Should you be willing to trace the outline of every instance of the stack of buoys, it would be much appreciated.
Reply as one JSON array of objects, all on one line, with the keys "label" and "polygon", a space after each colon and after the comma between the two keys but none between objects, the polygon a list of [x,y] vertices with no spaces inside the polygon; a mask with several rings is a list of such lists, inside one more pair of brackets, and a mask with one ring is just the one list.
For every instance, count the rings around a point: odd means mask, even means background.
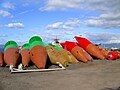
[{"label": "stack of buoys", "polygon": [[4,62],[4,56],[3,52],[0,51],[0,66],[3,66]]},{"label": "stack of buoys", "polygon": [[91,55],[97,58],[102,60],[106,58],[105,57],[98,47],[96,46],[91,42],[87,39],[83,37],[79,36],[75,36],[75,38],[77,41],[80,47],[81,47],[85,50]]},{"label": "stack of buoys", "polygon": [[22,63],[24,67],[28,67],[30,60],[30,47],[29,43],[25,43],[22,47],[21,52],[20,51],[22,58]]},{"label": "stack of buoys", "polygon": [[[29,43],[27,43],[23,44],[22,48],[20,49],[18,45],[15,41],[8,41],[4,46],[4,53],[2,52],[0,52],[0,66],[2,66],[5,64],[8,66],[13,65],[13,67],[16,67],[18,64],[20,59],[23,59],[21,60],[24,67],[28,67],[31,60],[34,63],[37,68],[42,69],[46,68],[46,64],[48,63],[47,59],[48,56],[50,61],[52,64],[59,64],[56,62],[60,62],[63,66],[67,66],[70,64],[77,63],[80,61],[85,62],[92,61],[94,57],[101,60],[106,59],[111,60],[115,60],[119,58],[120,58],[120,52],[114,51],[109,51],[104,48],[98,46],[92,43],[92,42],[85,38],[80,36],[75,36],[75,38],[77,42],[68,41],[62,42],[61,43],[57,45],[49,44],[46,45],[41,38],[42,37],[36,36],[34,36],[30,38]],[[21,53],[21,57],[20,55]]]},{"label": "stack of buoys", "polygon": [[16,67],[16,65],[19,61],[20,54],[19,53],[18,44],[14,41],[8,41],[4,46],[4,60],[7,65],[7,66],[14,65],[12,66]]},{"label": "stack of buoys", "polygon": [[38,67],[36,68],[43,69],[44,69],[46,65],[47,57],[47,52],[45,48],[44,43],[43,43],[41,38],[38,36],[34,36],[29,40],[30,48],[30,55],[31,61]]},{"label": "stack of buoys", "polygon": [[76,42],[74,42],[66,41],[65,43],[61,43],[62,46],[73,54],[73,56],[75,56],[78,60],[83,62],[87,62],[92,60],[92,57],[82,48],[78,46]]}]

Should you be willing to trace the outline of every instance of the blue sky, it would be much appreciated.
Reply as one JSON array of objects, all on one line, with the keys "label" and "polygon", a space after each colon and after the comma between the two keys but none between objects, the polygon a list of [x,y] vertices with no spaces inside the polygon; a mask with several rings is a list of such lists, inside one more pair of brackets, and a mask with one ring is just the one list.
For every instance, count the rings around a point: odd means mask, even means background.
[{"label": "blue sky", "polygon": [[120,0],[0,0],[0,44],[2,44],[6,43],[6,41],[10,40],[14,40],[19,43],[20,42],[24,43],[28,41],[31,36],[38,35],[42,37],[45,43],[46,42],[52,42],[53,39],[57,37],[58,38],[62,41],[69,40],[73,40],[71,41],[75,40],[73,39],[75,35],[82,35],[93,41],[95,43],[120,43],[120,5]]}]

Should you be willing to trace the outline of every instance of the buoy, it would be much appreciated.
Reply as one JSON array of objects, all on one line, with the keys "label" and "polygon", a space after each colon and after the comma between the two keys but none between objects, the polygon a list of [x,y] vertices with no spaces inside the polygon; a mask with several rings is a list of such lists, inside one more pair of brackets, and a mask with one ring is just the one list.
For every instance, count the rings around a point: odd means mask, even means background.
[{"label": "buoy", "polygon": [[120,58],[120,51],[116,51],[118,52],[118,58]]},{"label": "buoy", "polygon": [[64,57],[68,60],[68,62],[72,64],[80,62],[70,53],[70,52],[64,49],[61,51],[60,52],[63,56]]},{"label": "buoy", "polygon": [[4,55],[1,51],[0,53],[0,66],[3,66],[4,62]]},{"label": "buoy", "polygon": [[104,55],[103,54],[97,46],[96,46],[91,42],[85,38],[84,38],[80,36],[81,37],[75,36],[75,38],[77,41],[80,47],[81,47],[85,50],[91,55],[97,58],[102,60],[105,59]]},{"label": "buoy", "polygon": [[87,58],[86,58],[82,49],[80,48],[82,47],[76,46],[71,50],[71,52],[78,60],[86,63],[87,62],[88,62]]},{"label": "buoy", "polygon": [[109,57],[108,60],[115,60],[119,58],[119,53],[116,51],[110,51],[108,54]]},{"label": "buoy", "polygon": [[106,48],[99,47],[99,49],[107,60],[108,57],[110,56],[108,56],[109,50],[104,49]]},{"label": "buoy", "polygon": [[83,50],[84,54],[88,61],[92,61],[93,59],[82,47],[81,49]]},{"label": "buoy", "polygon": [[[72,53],[72,55],[76,57],[79,61],[86,62],[90,60],[89,58],[90,57],[91,57],[92,60],[92,57],[88,54],[87,54],[88,53],[84,51],[86,50],[84,50],[80,47],[78,46],[76,42],[74,42],[66,41],[65,44],[64,48],[65,46],[66,48],[66,49]],[[88,55],[89,55],[89,57],[87,56]]]},{"label": "buoy", "polygon": [[20,55],[19,52],[18,46],[16,42],[14,41],[8,41],[4,46],[4,60],[7,65],[8,66],[13,65],[15,68],[17,63],[18,63]]},{"label": "buoy", "polygon": [[68,60],[69,63],[78,63],[78,60],[68,51],[59,46],[55,45],[57,46],[52,46],[57,50],[58,50],[61,55],[61,57],[63,57],[67,60]]},{"label": "buoy", "polygon": [[63,58],[63,54],[62,54],[52,46],[46,46],[47,53],[52,64],[57,64],[57,62],[59,62],[64,66],[68,66],[69,62],[68,61],[64,56]]},{"label": "buoy", "polygon": [[89,44],[86,49],[87,52],[91,55],[99,59],[104,60],[105,58],[105,57],[101,51],[100,51],[98,47],[97,47],[93,44]]},{"label": "buoy", "polygon": [[30,46],[29,43],[25,43],[22,47],[21,52],[22,59],[22,63],[24,67],[28,67],[29,66],[30,58],[30,49],[29,51]]},{"label": "buoy", "polygon": [[35,64],[37,68],[42,69],[44,69],[46,65],[47,57],[47,52],[44,46],[44,43],[43,43],[41,38],[39,36],[35,36],[33,37],[29,40],[30,48],[30,55],[31,61]]}]

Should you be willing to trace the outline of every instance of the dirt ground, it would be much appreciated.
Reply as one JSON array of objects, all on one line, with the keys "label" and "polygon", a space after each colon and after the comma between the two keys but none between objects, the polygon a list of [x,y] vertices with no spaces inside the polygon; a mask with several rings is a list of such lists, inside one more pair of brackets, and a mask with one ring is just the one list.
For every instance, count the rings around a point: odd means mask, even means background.
[{"label": "dirt ground", "polygon": [[21,73],[11,74],[8,69],[7,67],[0,67],[0,90],[120,90],[120,89],[118,89],[120,85],[120,60],[113,61],[101,60],[95,60],[95,61],[87,63],[80,63],[71,65],[65,70],[58,71],[44,72],[39,72],[25,73]]}]

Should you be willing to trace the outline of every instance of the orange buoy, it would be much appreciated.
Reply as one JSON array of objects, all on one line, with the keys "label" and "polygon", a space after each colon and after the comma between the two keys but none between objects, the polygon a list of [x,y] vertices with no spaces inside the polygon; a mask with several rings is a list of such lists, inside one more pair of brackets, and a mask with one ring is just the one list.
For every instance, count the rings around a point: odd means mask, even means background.
[{"label": "orange buoy", "polygon": [[12,65],[15,67],[18,62],[18,60],[20,56],[18,48],[8,48],[4,53],[4,59],[5,63],[9,66]]},{"label": "orange buoy", "polygon": [[75,46],[71,51],[71,52],[78,60],[86,63],[87,61],[88,63],[88,61],[85,55],[84,56],[84,52],[81,47],[77,46]]},{"label": "orange buoy", "polygon": [[36,46],[34,46],[30,51],[30,57],[32,62],[40,69],[44,69],[46,64],[47,58],[47,53],[45,47],[38,45]]},{"label": "orange buoy", "polygon": [[28,67],[29,66],[30,58],[30,52],[29,47],[30,49],[29,43],[27,43],[23,45],[21,50],[22,62],[22,63],[24,67]]},{"label": "orange buoy", "polygon": [[99,47],[99,49],[107,60],[108,57],[110,56],[108,56],[109,50],[104,49],[106,48]]},{"label": "orange buoy", "polygon": [[26,49],[22,49],[21,52],[22,59],[22,63],[24,67],[28,67],[29,66],[30,58],[30,51]]},{"label": "orange buoy", "polygon": [[[90,60],[91,59],[93,58],[86,52],[85,53],[85,49],[84,51],[81,47],[78,46],[76,42],[74,42],[66,41],[64,45],[66,45],[63,47],[67,47],[65,48],[73,54],[73,56],[74,56],[80,61],[86,62]],[[89,56],[88,57],[88,55],[89,55]],[[91,58],[90,59],[90,57],[91,57]]]},{"label": "orange buoy", "polygon": [[87,52],[93,56],[99,59],[104,60],[105,58],[105,57],[101,51],[100,51],[98,47],[97,47],[93,44],[89,44],[86,49]]},{"label": "orange buoy", "polygon": [[45,46],[43,42],[42,43],[42,39],[38,36],[34,36],[29,40],[30,48],[30,56],[31,60],[35,65],[36,67],[40,69],[44,69],[46,65],[47,59],[47,52],[44,46]]},{"label": "orange buoy", "polygon": [[85,50],[91,55],[95,57],[103,60],[104,59],[105,59],[104,55],[103,54],[99,49],[97,46],[96,46],[91,42],[87,39],[82,37],[75,36],[75,38],[77,41],[80,47],[81,47]]},{"label": "orange buoy", "polygon": [[82,47],[81,49],[83,50],[84,54],[88,61],[92,61],[93,59]]},{"label": "orange buoy", "polygon": [[63,58],[63,54],[61,53],[53,47],[51,46],[46,46],[47,53],[49,57],[52,64],[57,64],[57,62],[60,62],[63,66],[67,66],[68,64],[68,58],[67,60],[64,56]]},{"label": "orange buoy", "polygon": [[20,55],[19,52],[18,46],[16,42],[14,41],[8,41],[4,46],[4,61],[8,66],[13,65],[15,67],[19,60]]},{"label": "orange buoy", "polygon": [[65,56],[66,60],[68,60],[69,63],[78,63],[79,61],[68,51],[64,49],[61,51],[60,52],[63,56],[64,58]]},{"label": "orange buoy", "polygon": [[118,51],[118,58],[120,58],[120,51]]},{"label": "orange buoy", "polygon": [[0,53],[0,66],[3,66],[4,62],[4,55],[1,51]]}]

